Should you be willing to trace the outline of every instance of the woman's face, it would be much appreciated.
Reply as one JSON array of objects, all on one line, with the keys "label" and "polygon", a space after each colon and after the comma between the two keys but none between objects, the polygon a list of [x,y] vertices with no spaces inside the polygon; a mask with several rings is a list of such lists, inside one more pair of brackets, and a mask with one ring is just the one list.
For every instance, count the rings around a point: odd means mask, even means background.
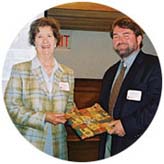
[{"label": "woman's face", "polygon": [[53,34],[52,28],[49,26],[45,26],[43,27],[39,27],[39,32],[36,34],[35,39],[35,47],[38,55],[50,55],[48,56],[54,55],[54,50],[56,46],[56,41],[57,43],[56,39]]}]

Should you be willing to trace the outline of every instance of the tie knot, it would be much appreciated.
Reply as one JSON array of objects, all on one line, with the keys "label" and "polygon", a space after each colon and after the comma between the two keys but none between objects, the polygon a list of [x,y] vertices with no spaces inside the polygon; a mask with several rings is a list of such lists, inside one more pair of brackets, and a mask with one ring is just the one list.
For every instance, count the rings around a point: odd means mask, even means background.
[{"label": "tie knot", "polygon": [[123,60],[121,63],[121,67],[122,69],[126,69],[127,67],[127,66]]}]

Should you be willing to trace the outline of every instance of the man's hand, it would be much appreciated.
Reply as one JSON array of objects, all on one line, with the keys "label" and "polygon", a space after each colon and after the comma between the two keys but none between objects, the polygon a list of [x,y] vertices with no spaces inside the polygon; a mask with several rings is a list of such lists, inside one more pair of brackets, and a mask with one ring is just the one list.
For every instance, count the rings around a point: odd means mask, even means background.
[{"label": "man's hand", "polygon": [[120,120],[114,120],[112,121],[108,124],[109,128],[108,133],[111,134],[115,134],[121,137],[122,137],[126,134],[124,129]]}]

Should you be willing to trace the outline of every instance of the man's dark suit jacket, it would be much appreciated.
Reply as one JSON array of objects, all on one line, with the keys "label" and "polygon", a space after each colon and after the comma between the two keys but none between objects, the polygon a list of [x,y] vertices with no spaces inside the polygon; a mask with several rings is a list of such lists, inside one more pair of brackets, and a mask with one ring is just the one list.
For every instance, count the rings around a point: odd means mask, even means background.
[{"label": "man's dark suit jacket", "polygon": [[[120,119],[126,134],[123,138],[116,135],[112,135],[112,150],[111,154],[114,155],[120,152],[129,146],[137,140],[143,133],[151,122],[156,112],[159,102],[161,93],[162,83],[161,70],[159,62],[157,57],[143,53],[144,52],[140,51],[131,67],[126,76],[122,84],[118,98],[115,106],[113,116],[115,120]],[[107,112],[108,110],[109,94],[111,90],[112,84],[118,68],[120,61],[107,70],[104,76],[103,80],[102,89],[100,95],[100,104]],[[128,90],[142,91],[141,101],[127,100],[127,94]],[[99,158],[102,159],[104,158],[106,138],[107,134],[105,133],[101,135]]]}]

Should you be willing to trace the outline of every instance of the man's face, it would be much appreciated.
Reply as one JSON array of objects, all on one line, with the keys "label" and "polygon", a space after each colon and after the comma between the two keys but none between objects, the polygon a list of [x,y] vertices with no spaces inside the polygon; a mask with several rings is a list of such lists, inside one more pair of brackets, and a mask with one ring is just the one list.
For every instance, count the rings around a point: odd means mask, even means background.
[{"label": "man's face", "polygon": [[113,31],[113,44],[114,50],[118,53],[121,58],[129,56],[129,55],[135,51],[140,49],[140,44],[142,40],[142,37],[140,36],[137,37],[133,31],[131,29],[121,28],[118,26],[116,26]]}]

